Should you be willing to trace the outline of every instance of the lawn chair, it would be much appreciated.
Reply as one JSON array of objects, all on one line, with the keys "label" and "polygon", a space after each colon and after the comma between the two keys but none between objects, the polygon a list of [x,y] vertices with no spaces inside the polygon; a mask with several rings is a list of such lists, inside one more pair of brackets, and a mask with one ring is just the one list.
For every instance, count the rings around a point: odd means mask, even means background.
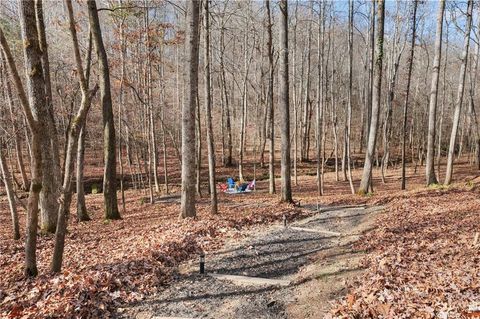
[{"label": "lawn chair", "polygon": [[233,178],[229,177],[227,180],[227,185],[229,189],[234,189],[235,187],[235,182]]},{"label": "lawn chair", "polygon": [[248,184],[247,191],[251,191],[255,190],[255,186],[256,186],[255,180],[252,181]]},{"label": "lawn chair", "polygon": [[223,184],[218,184],[219,190],[222,192],[226,192],[228,189],[228,185],[226,184],[221,183]]}]

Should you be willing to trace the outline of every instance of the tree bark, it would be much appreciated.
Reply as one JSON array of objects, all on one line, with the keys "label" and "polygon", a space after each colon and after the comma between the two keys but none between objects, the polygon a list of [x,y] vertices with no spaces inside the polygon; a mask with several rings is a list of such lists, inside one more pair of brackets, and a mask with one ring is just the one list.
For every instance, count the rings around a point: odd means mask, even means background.
[{"label": "tree bark", "polygon": [[184,76],[185,80],[184,97],[184,102],[182,108],[182,166],[181,181],[182,185],[181,190],[181,205],[180,218],[192,217],[196,216],[195,203],[195,134],[195,127],[196,101],[198,93],[199,31],[199,2],[195,0],[189,0],[187,3],[187,24],[185,48],[185,64]]},{"label": "tree bark", "polygon": [[275,162],[274,123],[274,105],[273,92],[274,72],[273,49],[272,22],[271,18],[270,1],[266,0],[265,2],[267,14],[267,32],[268,36],[267,45],[267,51],[269,63],[269,71],[267,100],[268,110],[269,114],[268,119],[269,130],[268,128],[269,135],[269,193],[273,195],[276,191],[275,186]]},{"label": "tree bark", "polygon": [[18,120],[17,115],[14,111],[14,104],[13,100],[11,87],[10,82],[10,77],[7,69],[6,60],[4,57],[3,53],[1,53],[2,66],[4,70],[4,74],[2,78],[6,93],[5,96],[7,101],[9,112],[10,117],[12,124],[12,129],[14,132],[14,136],[15,148],[17,160],[18,167],[20,171],[22,179],[22,184],[20,188],[26,191],[29,189],[30,185],[28,177],[25,168],[22,145],[22,138],[20,137],[20,133],[17,122]]},{"label": "tree bark", "polygon": [[354,5],[353,0],[349,0],[349,28],[348,47],[349,52],[348,67],[349,71],[348,94],[346,128],[346,146],[346,153],[347,175],[350,187],[352,194],[355,194],[355,190],[352,179],[351,165],[350,144],[351,127],[352,109],[352,105],[353,67],[353,33],[354,21],[353,17],[354,11]]},{"label": "tree bark", "polygon": [[88,0],[89,21],[99,63],[99,71],[100,75],[99,80],[100,93],[102,109],[104,134],[104,161],[105,165],[104,170],[103,185],[104,201],[105,219],[120,219],[121,217],[118,209],[116,183],[116,146],[114,120],[110,84],[110,75],[107,56],[102,37],[102,33],[98,16],[97,8],[95,0]]},{"label": "tree bark", "polygon": [[413,10],[411,23],[411,27],[412,31],[411,36],[410,50],[408,60],[407,81],[405,93],[405,98],[403,112],[402,138],[402,151],[401,155],[402,159],[402,165],[401,188],[404,191],[406,187],[406,149],[407,127],[408,111],[411,80],[415,47],[416,35],[416,17],[418,2],[418,0],[414,0],[413,5]]},{"label": "tree bark", "polygon": [[[90,108],[92,99],[98,88],[97,84],[90,92],[88,88],[88,83],[82,64],[75,25],[71,0],[65,0],[66,6],[68,11],[70,32],[73,44],[76,67],[82,93],[81,105],[71,123],[68,133],[67,145],[65,157],[65,164],[63,177],[62,193],[59,201],[57,225],[55,236],[55,241],[54,250],[52,258],[51,269],[52,272],[60,272],[62,264],[68,216],[72,197],[72,181],[74,172],[75,152],[77,149],[78,137],[85,123],[86,117]],[[91,61],[87,61],[88,66]]]},{"label": "tree bark", "polygon": [[44,82],[45,98],[45,108],[46,112],[41,115],[46,126],[47,131],[42,134],[42,164],[43,174],[42,189],[40,195],[40,199],[41,221],[40,225],[43,232],[54,233],[56,228],[56,215],[58,204],[58,198],[60,194],[61,174],[58,137],[53,114],[52,96],[48,52],[43,14],[42,0],[35,0],[35,20],[37,33],[31,36],[37,36],[39,45],[41,64]]},{"label": "tree bark", "polygon": [[287,0],[281,0],[279,5],[280,7],[280,59],[279,76],[280,74],[279,85],[280,96],[279,101],[279,109],[281,116],[281,182],[282,186],[281,195],[281,200],[285,202],[293,202],[291,186],[291,171],[290,148],[290,126],[289,103],[289,74],[288,43],[288,5]]},{"label": "tree bark", "polygon": [[76,177],[76,182],[77,204],[77,221],[89,221],[90,219],[86,206],[84,188],[84,184],[83,180],[84,172],[85,138],[86,125],[84,124],[81,129],[79,135],[78,139],[77,154]]},{"label": "tree bark", "polygon": [[13,238],[16,240],[20,239],[20,230],[16,205],[13,187],[12,186],[11,175],[8,169],[7,165],[3,151],[3,143],[0,143],[0,168],[2,175],[2,177],[6,191],[12,220]]},{"label": "tree bark", "polygon": [[385,4],[384,0],[377,0],[377,14],[376,47],[374,75],[373,82],[372,109],[368,143],[363,172],[359,190],[359,194],[366,194],[371,184],[373,162],[373,158],[375,150],[376,142],[381,94],[381,89],[383,65],[383,55],[384,33],[384,18],[385,14],[384,9]]},{"label": "tree bark", "polygon": [[27,231],[25,247],[25,266],[24,271],[26,276],[36,276],[38,272],[36,261],[36,247],[40,192],[42,188],[42,136],[48,128],[43,118],[39,118],[39,114],[46,114],[45,93],[40,47],[38,41],[38,33],[36,25],[34,2],[21,1],[20,4],[20,17],[22,38],[24,42],[30,44],[24,47],[24,58],[28,97],[22,83],[11,52],[2,30],[0,27],[0,44],[4,52],[23,110],[31,135],[31,181],[27,207]]},{"label": "tree bark", "polygon": [[210,61],[210,32],[209,13],[210,15],[209,6],[210,0],[205,0],[204,3],[204,38],[204,71],[205,97],[205,108],[206,116],[208,157],[209,173],[209,183],[211,203],[211,214],[218,214],[217,192],[216,188],[215,159],[214,134],[213,130],[212,115],[211,109],[212,107],[211,84]]},{"label": "tree bark", "polygon": [[[467,14],[467,18],[465,34],[464,41],[464,49],[461,60],[462,62],[460,70],[459,77],[458,87],[451,133],[448,155],[447,160],[447,164],[445,180],[444,184],[448,185],[451,183],[453,172],[453,165],[456,142],[458,132],[458,128],[460,119],[460,114],[463,101],[465,81],[467,62],[469,51],[470,38],[470,34],[472,22],[473,0],[468,0]],[[433,154],[432,156],[432,162],[433,160]]]},{"label": "tree bark", "polygon": [[436,129],[436,114],[438,91],[438,82],[440,70],[441,53],[442,43],[443,19],[445,4],[445,0],[440,0],[437,15],[437,21],[435,45],[435,54],[433,64],[431,87],[429,105],[428,128],[427,150],[426,167],[426,183],[429,185],[438,183],[435,173],[434,162],[434,148]]}]

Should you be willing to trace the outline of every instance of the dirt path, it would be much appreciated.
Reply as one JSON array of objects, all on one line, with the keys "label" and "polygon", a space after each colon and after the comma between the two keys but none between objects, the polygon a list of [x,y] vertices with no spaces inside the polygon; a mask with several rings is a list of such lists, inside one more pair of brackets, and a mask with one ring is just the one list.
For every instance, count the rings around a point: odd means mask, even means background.
[{"label": "dirt path", "polygon": [[[325,209],[311,217],[288,225],[273,225],[260,231],[252,231],[246,239],[239,243],[227,243],[224,249],[206,256],[206,270],[208,275],[199,275],[197,262],[188,264],[181,268],[180,275],[173,284],[153,297],[138,304],[119,309],[118,316],[122,318],[152,319],[158,318],[321,318],[328,312],[330,301],[345,293],[345,283],[352,275],[358,275],[361,270],[359,262],[363,253],[352,250],[352,245],[362,233],[372,227],[373,215],[380,211],[382,207],[338,207]],[[315,211],[317,207],[304,207]]]}]

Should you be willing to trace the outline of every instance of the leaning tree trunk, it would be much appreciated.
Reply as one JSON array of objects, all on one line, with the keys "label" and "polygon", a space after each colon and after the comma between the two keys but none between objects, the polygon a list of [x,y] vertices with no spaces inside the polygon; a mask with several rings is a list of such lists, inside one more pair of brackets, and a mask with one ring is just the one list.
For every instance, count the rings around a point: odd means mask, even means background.
[{"label": "leaning tree trunk", "polygon": [[435,173],[434,164],[434,148],[436,129],[436,114],[438,91],[438,82],[440,70],[441,53],[442,43],[443,19],[445,4],[445,0],[440,0],[438,9],[435,46],[435,55],[433,65],[431,87],[429,104],[427,149],[426,168],[426,183],[429,185],[438,183]]},{"label": "leaning tree trunk", "polygon": [[116,183],[116,146],[114,120],[110,84],[110,75],[107,56],[102,37],[102,33],[95,0],[88,0],[89,22],[98,58],[99,66],[99,83],[103,118],[104,140],[104,172],[103,185],[104,201],[105,219],[120,219],[121,217],[118,209]]},{"label": "leaning tree trunk", "polygon": [[471,28],[472,22],[473,0],[469,0],[467,10],[467,18],[464,42],[464,49],[461,60],[462,64],[460,69],[457,95],[450,140],[448,155],[447,160],[447,164],[445,180],[444,184],[448,185],[451,183],[453,171],[453,164],[456,140],[460,118],[461,107],[462,105],[464,93],[466,71],[468,55],[469,51],[470,35]]},{"label": "leaning tree trunk", "polygon": [[[75,153],[77,149],[78,137],[85,123],[87,115],[91,105],[91,101],[98,88],[97,84],[90,92],[88,88],[88,80],[84,71],[81,59],[76,30],[71,0],[65,0],[66,5],[69,17],[69,26],[73,44],[77,73],[79,80],[82,94],[81,105],[72,121],[68,131],[67,146],[65,156],[65,162],[63,178],[62,192],[60,199],[58,208],[57,225],[55,236],[55,241],[54,250],[52,258],[51,269],[52,272],[60,272],[62,264],[68,216],[72,197],[72,182],[74,171]],[[88,71],[89,69],[90,61],[86,61]],[[87,75],[90,73],[87,71]]]},{"label": "leaning tree trunk", "polygon": [[377,22],[376,34],[377,38],[376,45],[376,54],[373,83],[372,108],[368,142],[367,149],[361,183],[358,193],[363,194],[367,193],[370,186],[371,186],[373,159],[376,143],[376,137],[377,133],[381,95],[382,72],[383,62],[384,27],[384,18],[385,14],[384,10],[385,4],[384,0],[378,0],[377,17],[378,17]]},{"label": "leaning tree trunk", "polygon": [[181,205],[180,218],[192,217],[196,216],[195,203],[195,132],[196,99],[198,94],[198,72],[199,32],[199,2],[195,0],[189,0],[187,4],[187,24],[185,48],[185,66],[184,77],[185,81],[184,94],[184,102],[182,108],[182,144]]},{"label": "leaning tree trunk", "polygon": [[288,44],[288,5],[287,0],[281,0],[279,5],[280,7],[280,53],[279,76],[280,74],[279,85],[280,96],[279,101],[279,108],[281,116],[281,186],[282,184],[281,197],[282,201],[287,202],[293,202],[291,184],[291,171],[290,148],[290,128],[289,105],[289,95]]}]

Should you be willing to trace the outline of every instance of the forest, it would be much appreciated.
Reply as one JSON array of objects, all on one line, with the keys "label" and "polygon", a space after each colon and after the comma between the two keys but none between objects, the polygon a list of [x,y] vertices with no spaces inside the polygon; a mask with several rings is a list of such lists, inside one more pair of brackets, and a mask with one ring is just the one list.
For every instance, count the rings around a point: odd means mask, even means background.
[{"label": "forest", "polygon": [[480,127],[476,110],[480,97],[477,92],[480,52],[480,2],[472,0],[306,0],[3,0],[0,9],[0,318],[480,318]]}]

